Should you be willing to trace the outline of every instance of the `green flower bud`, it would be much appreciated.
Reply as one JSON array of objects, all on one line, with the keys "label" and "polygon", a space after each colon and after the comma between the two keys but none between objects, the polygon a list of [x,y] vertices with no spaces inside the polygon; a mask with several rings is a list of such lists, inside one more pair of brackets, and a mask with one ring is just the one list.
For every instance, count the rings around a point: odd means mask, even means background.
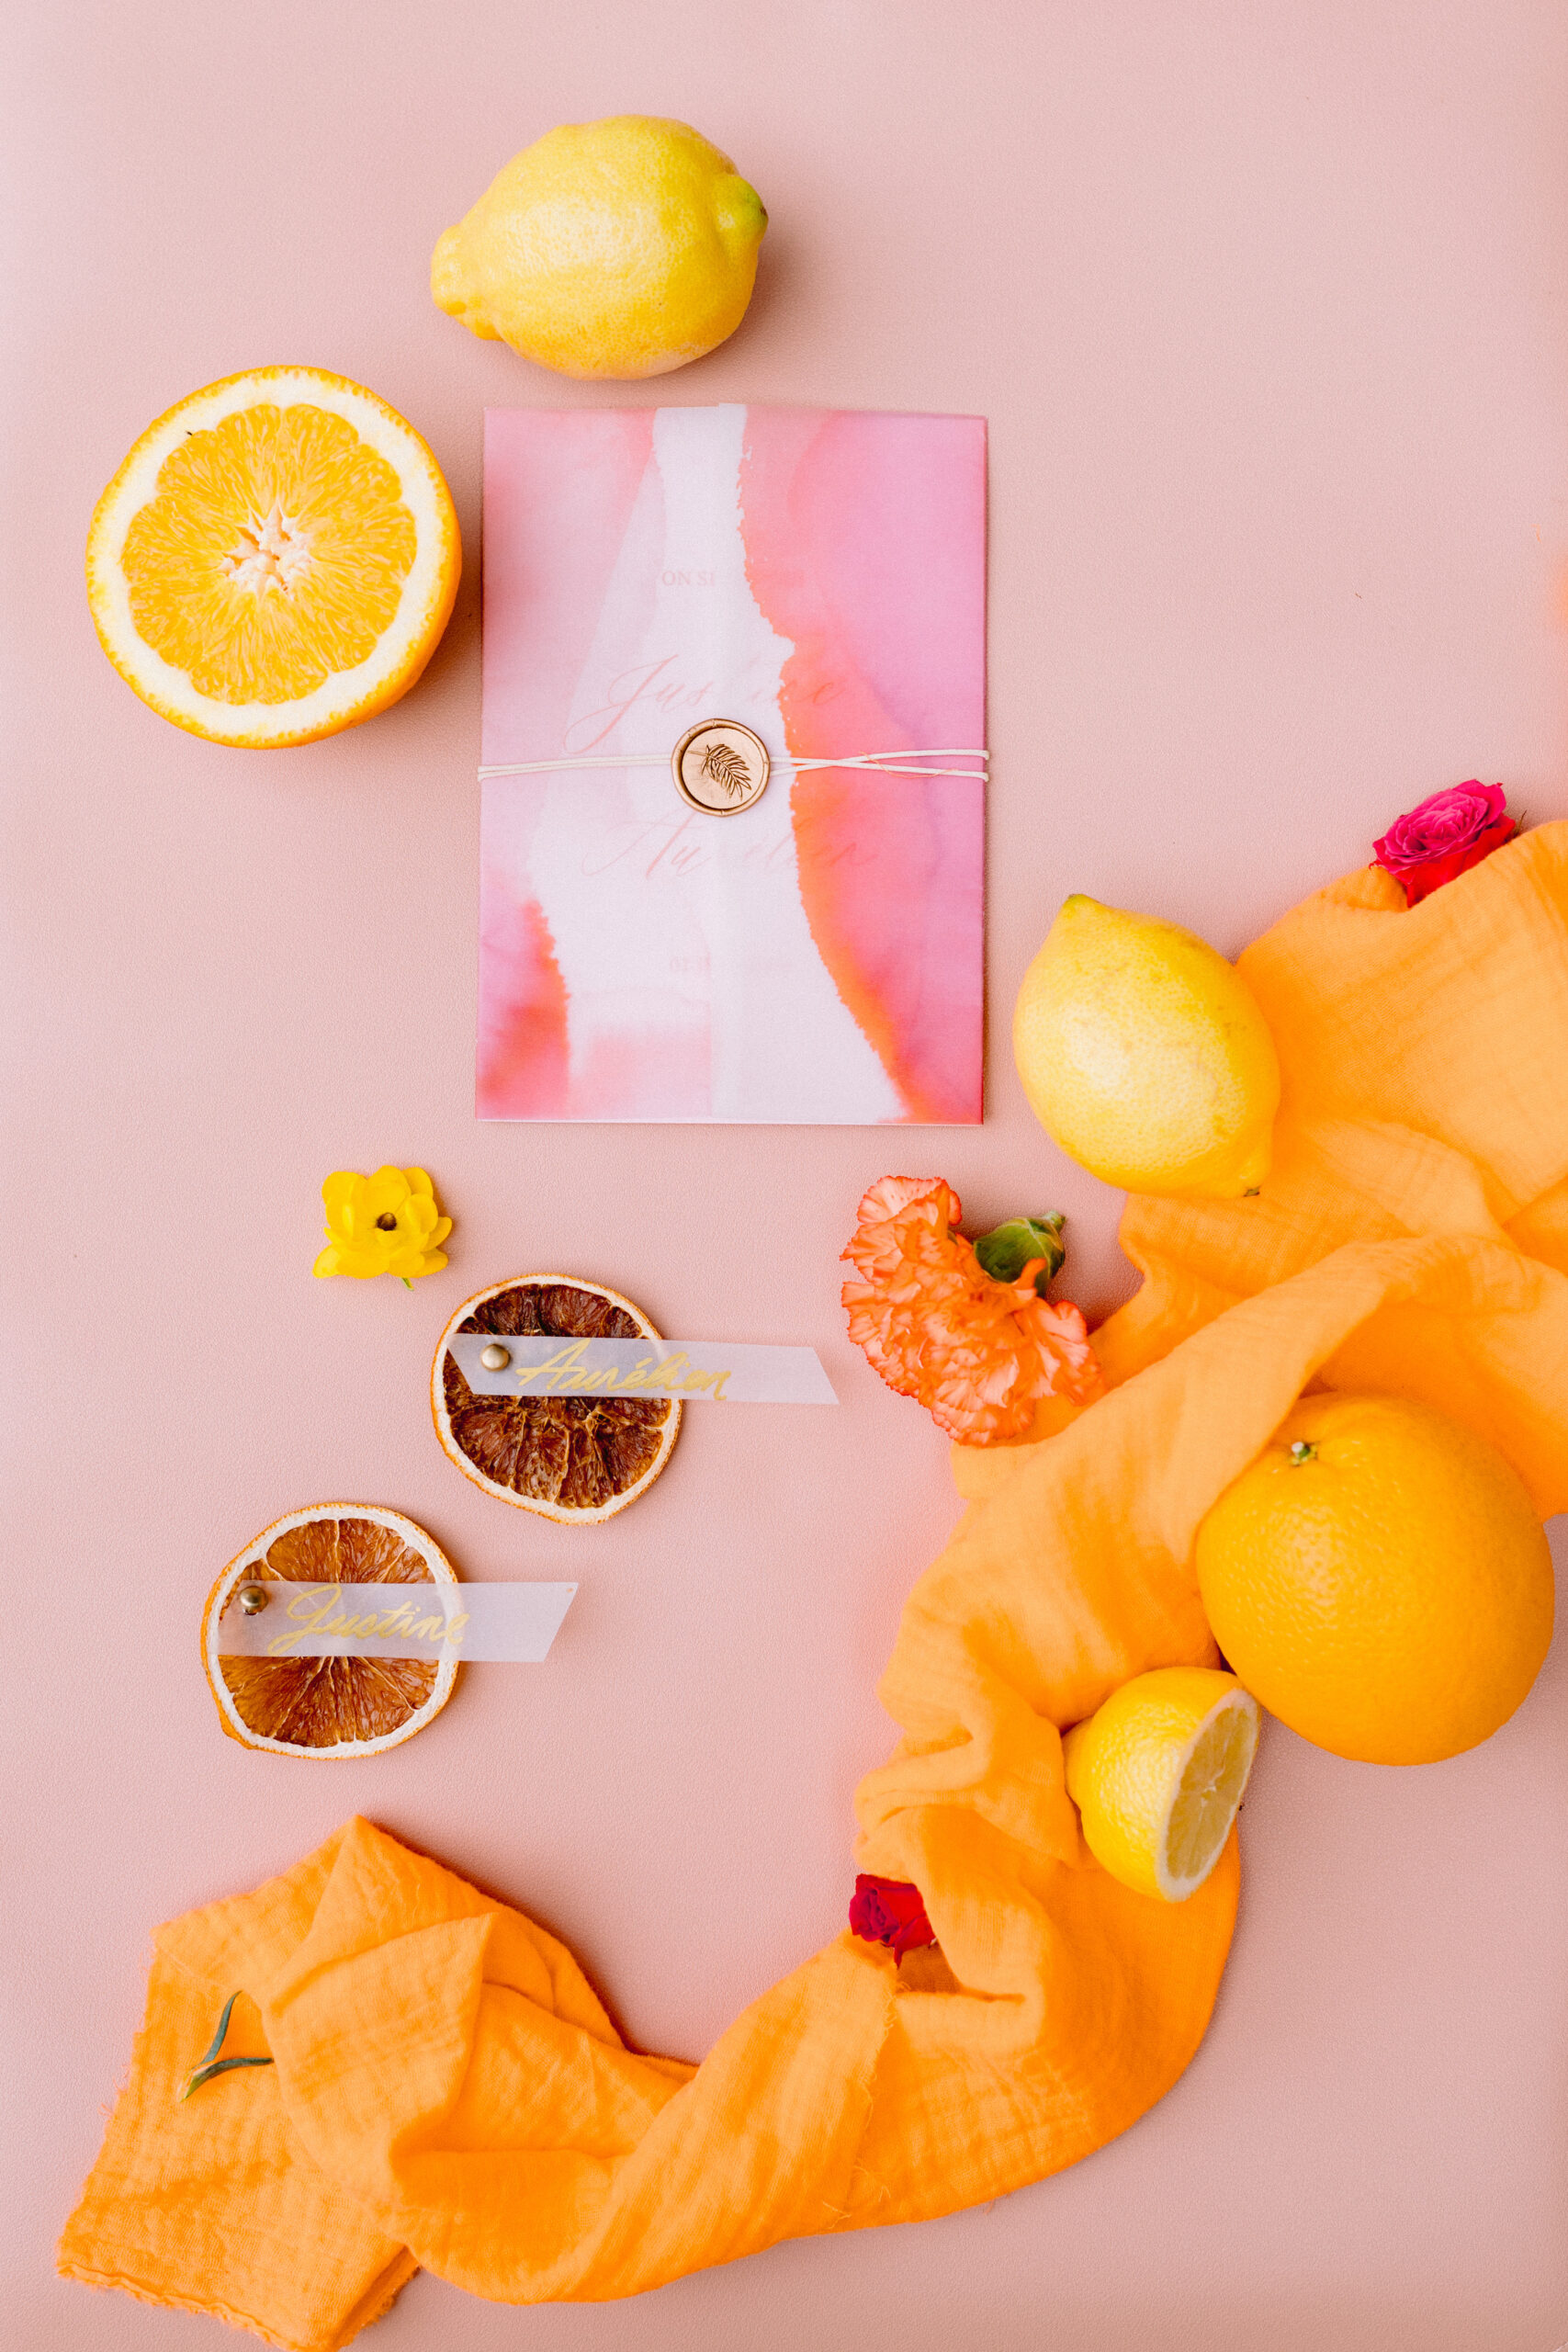
[{"label": "green flower bud", "polygon": [[1066,1252],[1060,1236],[1065,1221],[1064,1214],[1056,1211],[1046,1216],[1013,1218],[1000,1225],[974,1242],[976,1255],[984,1272],[994,1280],[1010,1284],[1016,1283],[1030,1261],[1043,1258],[1046,1261],[1034,1279],[1037,1291],[1044,1296],[1049,1283],[1064,1263]]}]

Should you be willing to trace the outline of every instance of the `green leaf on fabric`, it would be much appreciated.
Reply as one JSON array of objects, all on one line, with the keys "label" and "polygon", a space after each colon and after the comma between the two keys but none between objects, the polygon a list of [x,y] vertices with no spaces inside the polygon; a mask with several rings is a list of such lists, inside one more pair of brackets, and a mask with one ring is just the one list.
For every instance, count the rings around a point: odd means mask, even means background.
[{"label": "green leaf on fabric", "polygon": [[231,1996],[221,2013],[215,2034],[206,2052],[186,2082],[179,2095],[181,2104],[205,2084],[220,2074],[238,2068],[272,2065],[274,2062],[270,2056],[249,2055],[222,2058],[220,2054],[228,2031],[232,2011],[239,1996],[237,1992]]}]

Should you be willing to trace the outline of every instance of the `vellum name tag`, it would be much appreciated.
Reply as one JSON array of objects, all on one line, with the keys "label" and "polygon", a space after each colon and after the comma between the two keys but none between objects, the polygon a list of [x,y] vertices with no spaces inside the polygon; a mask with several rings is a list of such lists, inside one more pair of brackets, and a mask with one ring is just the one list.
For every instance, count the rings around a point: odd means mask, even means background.
[{"label": "vellum name tag", "polygon": [[225,1609],[219,1628],[219,1655],[254,1657],[346,1657],[529,1662],[544,1660],[578,1588],[575,1583],[521,1582],[312,1585],[257,1577],[241,1589],[265,1594],[265,1605],[248,1614],[232,1601]]},{"label": "vellum name tag", "polygon": [[698,1341],[650,1341],[643,1339],[565,1340],[552,1337],[457,1333],[446,1343],[476,1395],[502,1396],[604,1395],[757,1403],[836,1405],[837,1396],[814,1351],[808,1347]]}]

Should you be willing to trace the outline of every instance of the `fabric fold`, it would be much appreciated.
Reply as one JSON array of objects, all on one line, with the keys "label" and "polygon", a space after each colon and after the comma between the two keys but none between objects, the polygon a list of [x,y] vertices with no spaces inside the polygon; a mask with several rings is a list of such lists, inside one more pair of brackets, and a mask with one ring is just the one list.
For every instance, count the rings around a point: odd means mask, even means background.
[{"label": "fabric fold", "polygon": [[[1257,1201],[1130,1203],[1122,1231],[1144,1287],[1097,1337],[1113,1389],[1077,1415],[1048,1410],[1033,1440],[954,1459],[965,1516],[911,1592],[880,1692],[903,1736],[858,1792],[861,1867],[918,1884],[957,1989],[932,1990],[846,1932],[750,2007],[697,2067],[627,2051],[565,1946],[373,1826],[355,1821],[282,1879],[164,1928],[130,2076],[60,2254],[68,2274],[236,2321],[291,2352],[334,2352],[420,2264],[481,2295],[514,2302],[626,2296],[793,2236],[929,2217],[985,2200],[1071,2164],[1135,2121],[1180,2075],[1207,2028],[1238,1899],[1236,1840],[1190,1902],[1168,1907],[1122,1889],[1089,1858],[1063,1785],[1060,1735],[1130,1676],[1156,1665],[1215,1660],[1190,1562],[1197,1524],[1306,1387],[1371,1388],[1421,1396],[1489,1436],[1517,1464],[1543,1516],[1568,1507],[1568,826],[1527,834],[1409,911],[1385,875],[1355,876],[1297,908],[1241,959],[1279,1044],[1284,1080],[1275,1171]],[[237,1986],[236,2023],[276,2064],[223,2075],[182,2107],[175,2094]]]}]

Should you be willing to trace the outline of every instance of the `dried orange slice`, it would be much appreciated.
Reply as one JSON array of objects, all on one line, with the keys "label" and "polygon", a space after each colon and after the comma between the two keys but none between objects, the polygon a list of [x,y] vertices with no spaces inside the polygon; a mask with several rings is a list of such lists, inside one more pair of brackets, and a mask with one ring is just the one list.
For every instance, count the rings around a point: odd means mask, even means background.
[{"label": "dried orange slice", "polygon": [[432,1409],[438,1436],[449,1458],[473,1481],[497,1498],[566,1524],[598,1523],[624,1509],[648,1488],[665,1465],[678,1433],[682,1408],[676,1400],[605,1396],[487,1396],[473,1393],[446,1344],[455,1332],[573,1338],[660,1338],[645,1315],[624,1296],[597,1283],[549,1273],[518,1276],[477,1294],[456,1311],[438,1342],[432,1374]]},{"label": "dried orange slice", "polygon": [[357,723],[396,701],[418,678],[447,623],[462,560],[456,513],[441,473],[422,436],[377,394],[333,373],[300,367],[270,367],[227,378],[188,396],[142,434],[97,503],[87,541],[87,597],[104,650],[134,691],[166,719],[210,740],[244,748],[305,743]]},{"label": "dried orange slice", "polygon": [[324,1758],[364,1758],[398,1745],[426,1726],[450,1697],[458,1669],[455,1661],[344,1657],[269,1658],[220,1655],[219,1625],[241,1585],[268,1579],[317,1584],[457,1583],[457,1573],[432,1538],[408,1518],[380,1506],[332,1503],[306,1507],[273,1522],[225,1568],[206,1601],[201,1634],[203,1665],[225,1731],[247,1747],[276,1754]]}]

